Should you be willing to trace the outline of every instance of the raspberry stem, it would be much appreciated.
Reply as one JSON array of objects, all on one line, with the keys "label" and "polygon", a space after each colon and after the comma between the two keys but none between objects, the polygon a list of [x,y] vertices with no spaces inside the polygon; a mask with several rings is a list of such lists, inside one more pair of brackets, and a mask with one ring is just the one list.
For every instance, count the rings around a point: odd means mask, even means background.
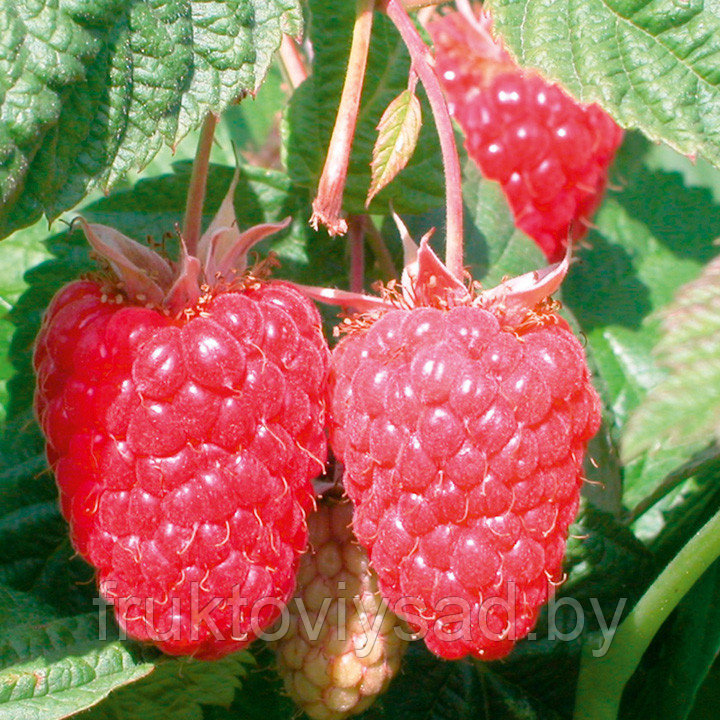
[{"label": "raspberry stem", "polygon": [[319,182],[317,195],[313,203],[313,212],[310,223],[316,230],[321,223],[327,227],[330,235],[344,234],[347,230],[347,223],[340,216],[343,192],[347,175],[352,143],[358,116],[372,28],[375,0],[356,0],[356,17],[347,69],[336,120],[321,177]]},{"label": "raspberry stem", "polygon": [[423,84],[429,100],[440,141],[445,176],[446,192],[446,264],[451,273],[460,280],[464,278],[463,261],[463,210],[460,166],[451,119],[439,81],[430,60],[429,50],[422,39],[400,0],[387,0],[385,10],[400,33],[409,51],[414,69]]},{"label": "raspberry stem", "polygon": [[598,647],[591,640],[584,645],[576,695],[574,720],[613,720],[617,718],[624,688],[636,669],[654,636],[675,607],[712,563],[720,556],[720,510],[689,541],[655,580],[620,626],[606,654],[599,658],[592,654]]},{"label": "raspberry stem", "polygon": [[293,89],[297,88],[308,76],[307,68],[295,42],[292,38],[283,33],[279,55],[282,68],[287,80]]},{"label": "raspberry stem", "polygon": [[203,206],[205,197],[210,155],[216,126],[219,118],[213,113],[208,113],[203,123],[194,161],[187,196],[182,236],[189,254],[194,257],[197,252],[197,246],[200,236]]}]

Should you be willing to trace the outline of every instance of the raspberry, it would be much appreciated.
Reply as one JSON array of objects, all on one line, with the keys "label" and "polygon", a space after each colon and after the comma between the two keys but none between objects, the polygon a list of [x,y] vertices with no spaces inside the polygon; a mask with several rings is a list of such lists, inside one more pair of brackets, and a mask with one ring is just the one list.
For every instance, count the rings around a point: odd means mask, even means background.
[{"label": "raspberry", "polygon": [[599,106],[578,103],[558,86],[550,83],[534,72],[520,69],[504,49],[500,41],[492,38],[492,19],[487,12],[481,10],[479,18],[467,20],[458,12],[451,13],[429,24],[435,47],[437,70],[447,96],[450,109],[465,134],[466,150],[485,176],[500,183],[507,197],[518,227],[536,241],[550,261],[562,258],[568,238],[578,242],[586,233],[591,219],[601,201],[607,182],[608,169],[622,140],[623,132]]},{"label": "raspberry", "polygon": [[[202,294],[196,281],[181,274],[176,284],[168,271],[168,298],[182,280],[182,298],[194,284],[198,294],[175,312],[165,307],[145,307],[130,286],[144,283],[152,293],[163,273],[140,277],[134,264],[127,285],[116,278],[76,281],[61,289],[48,307],[35,348],[34,362],[38,378],[34,409],[47,441],[47,456],[59,487],[61,508],[77,552],[96,568],[101,594],[112,603],[120,626],[133,638],[156,643],[164,652],[212,659],[240,649],[274,621],[294,590],[296,570],[307,539],[306,514],[314,504],[311,479],[321,472],[326,457],[324,395],[329,354],[316,308],[288,283],[255,279],[215,285]],[[133,262],[149,251],[126,239],[120,243],[102,226],[86,226],[95,249],[129,246]],[[158,256],[142,260],[163,269]],[[192,269],[191,258],[181,266]]]},{"label": "raspberry", "polygon": [[[367,548],[383,594],[393,610],[419,632],[426,630],[425,642],[432,652],[450,660],[470,654],[488,660],[503,657],[533,628],[539,609],[560,581],[567,531],[578,509],[583,458],[587,443],[600,423],[599,399],[591,384],[582,346],[546,300],[526,312],[510,311],[514,288],[525,302],[529,280],[522,279],[473,299],[458,287],[433,307],[400,307],[357,320],[332,354],[330,440],[334,452],[345,464],[345,488],[355,506],[354,531],[361,544]],[[427,267],[442,267],[424,244],[419,253],[430,254]],[[438,277],[420,269],[415,277],[429,277],[438,288]],[[421,297],[417,284],[407,296]]]},{"label": "raspberry", "polygon": [[324,501],[308,520],[311,550],[301,561],[295,602],[289,603],[290,621],[288,630],[275,645],[279,670],[289,695],[313,720],[339,720],[359,713],[369,707],[384,690],[398,670],[407,644],[397,631],[401,630],[400,621],[387,608],[379,593],[376,576],[369,567],[368,556],[351,534],[352,507],[349,502],[338,503]]}]

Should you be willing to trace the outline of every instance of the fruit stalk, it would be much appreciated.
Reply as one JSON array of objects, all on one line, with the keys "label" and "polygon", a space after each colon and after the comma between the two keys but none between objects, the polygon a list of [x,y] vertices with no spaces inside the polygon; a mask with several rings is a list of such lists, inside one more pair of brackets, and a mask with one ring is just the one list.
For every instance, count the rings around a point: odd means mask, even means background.
[{"label": "fruit stalk", "polygon": [[446,265],[453,275],[462,281],[464,273],[463,266],[463,210],[460,166],[452,123],[447,105],[437,76],[429,61],[429,51],[400,0],[388,0],[385,8],[386,12],[400,33],[409,51],[414,69],[423,84],[428,97],[440,140],[445,177],[446,193]]},{"label": "fruit stalk", "polygon": [[356,9],[356,17],[346,75],[336,119],[322,174],[319,182],[317,195],[313,203],[313,214],[309,223],[317,230],[321,223],[326,226],[330,235],[346,234],[347,222],[340,217],[342,199],[348,168],[352,144],[358,115],[372,28],[375,0],[357,0]]},{"label": "fruit stalk", "polygon": [[292,38],[284,33],[281,43],[279,56],[284,73],[291,87],[295,89],[307,78],[308,74],[305,64],[296,44]]},{"label": "fruit stalk", "polygon": [[216,126],[219,118],[211,112],[206,115],[202,126],[201,133],[193,164],[192,173],[187,196],[183,229],[183,239],[189,254],[195,255],[201,229],[202,211],[205,197],[210,155]]},{"label": "fruit stalk", "polygon": [[594,657],[593,652],[596,648],[592,642],[584,645],[576,697],[574,720],[615,720],[618,714],[624,689],[640,662],[651,641],[672,611],[700,577],[720,555],[720,510],[690,539],[650,587],[620,626],[607,653],[602,657]]}]

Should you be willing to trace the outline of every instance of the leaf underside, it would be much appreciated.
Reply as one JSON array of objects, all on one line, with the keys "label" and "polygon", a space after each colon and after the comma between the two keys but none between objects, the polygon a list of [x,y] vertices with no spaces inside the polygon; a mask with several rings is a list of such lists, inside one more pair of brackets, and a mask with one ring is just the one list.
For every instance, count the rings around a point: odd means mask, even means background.
[{"label": "leaf underside", "polygon": [[647,395],[630,421],[623,442],[624,455],[631,457],[644,450],[665,444],[682,445],[720,440],[720,259],[715,259],[704,270],[700,277],[681,288],[672,304],[663,313],[663,336],[654,349],[659,362],[668,374]]}]

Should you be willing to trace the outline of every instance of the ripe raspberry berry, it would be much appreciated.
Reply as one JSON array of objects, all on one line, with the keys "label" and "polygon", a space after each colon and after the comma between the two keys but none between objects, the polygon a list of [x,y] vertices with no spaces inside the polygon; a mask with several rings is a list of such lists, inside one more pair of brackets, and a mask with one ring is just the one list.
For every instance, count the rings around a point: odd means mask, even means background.
[{"label": "ripe raspberry berry", "polygon": [[164,652],[212,659],[240,649],[273,622],[294,589],[296,569],[307,540],[306,515],[313,503],[312,479],[321,471],[326,455],[324,396],[329,354],[316,308],[290,285],[243,274],[245,257],[237,253],[279,226],[259,227],[240,236],[233,227],[217,227],[217,221],[199,245],[207,286],[198,260],[185,254],[177,277],[169,263],[111,228],[84,225],[93,249],[105,257],[115,273],[69,284],[58,292],[47,310],[35,348],[34,363],[38,378],[34,409],[47,441],[47,456],[56,476],[62,510],[77,552],[96,568],[101,594],[113,603],[117,620],[132,638],[155,642]]},{"label": "ripe raspberry berry", "polygon": [[311,551],[302,558],[295,597],[289,604],[289,624],[287,632],[275,643],[278,668],[289,696],[314,720],[339,720],[363,712],[384,691],[398,670],[407,645],[400,621],[388,608],[378,589],[376,576],[370,568],[366,552],[358,545],[351,532],[352,506],[347,502],[338,503],[332,500],[322,502],[308,520]]},{"label": "ripe raspberry berry", "polygon": [[423,240],[416,262],[404,273],[404,300],[386,295],[388,309],[349,322],[350,331],[332,352],[330,445],[345,465],[345,487],[355,506],[354,532],[368,550],[383,594],[394,611],[422,632],[427,624],[426,644],[432,652],[450,660],[470,654],[488,660],[502,657],[533,628],[539,609],[559,583],[568,527],[578,510],[583,455],[600,422],[599,399],[591,384],[582,347],[545,297],[558,286],[567,268],[567,261],[546,271],[517,278],[475,298],[447,272]]},{"label": "ripe raspberry berry", "polygon": [[576,242],[584,236],[601,201],[607,182],[608,169],[624,134],[608,114],[595,104],[583,105],[533,71],[520,70],[500,42],[492,37],[492,19],[488,12],[480,11],[478,18],[466,18],[456,11],[428,24],[435,46],[437,70],[447,96],[450,109],[465,134],[466,150],[485,176],[501,184],[513,212],[517,226],[533,238],[551,262],[562,258],[568,238]]}]

